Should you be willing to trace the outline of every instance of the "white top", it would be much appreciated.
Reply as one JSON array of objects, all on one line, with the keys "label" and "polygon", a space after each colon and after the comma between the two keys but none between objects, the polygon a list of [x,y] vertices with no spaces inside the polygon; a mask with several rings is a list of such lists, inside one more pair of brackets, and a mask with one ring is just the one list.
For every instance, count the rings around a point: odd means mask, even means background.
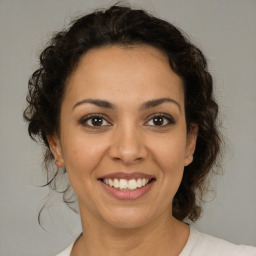
[{"label": "white top", "polygon": [[[243,245],[237,245],[215,237],[202,233],[192,226],[190,226],[190,233],[189,238],[185,246],[179,256],[236,256],[256,256],[256,247],[247,246]],[[70,256],[71,251],[74,244],[74,241],[67,249],[55,256]]]}]

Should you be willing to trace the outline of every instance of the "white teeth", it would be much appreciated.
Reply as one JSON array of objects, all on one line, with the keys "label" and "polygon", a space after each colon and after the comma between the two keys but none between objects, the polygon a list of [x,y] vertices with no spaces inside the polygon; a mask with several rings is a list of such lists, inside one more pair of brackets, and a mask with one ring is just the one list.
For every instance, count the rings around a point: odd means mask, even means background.
[{"label": "white teeth", "polygon": [[103,182],[108,185],[112,187],[114,187],[120,190],[134,190],[141,187],[145,186],[150,180],[151,179],[147,179],[143,178],[144,179],[136,179],[138,180],[133,179],[129,180],[123,179],[103,179]]},{"label": "white teeth", "polygon": [[119,188],[120,187],[119,184],[119,180],[118,179],[114,179],[114,186],[115,188]]},{"label": "white teeth", "polygon": [[142,181],[143,180],[139,179],[137,181],[137,187],[142,187]]},{"label": "white teeth", "polygon": [[124,179],[121,179],[119,185],[120,183],[120,189],[127,189],[128,187],[128,181]]},{"label": "white teeth", "polygon": [[113,187],[114,185],[114,181],[113,181],[110,179],[105,179],[108,180],[108,184]]},{"label": "white teeth", "polygon": [[133,190],[137,188],[137,183],[135,179],[130,179],[132,180],[129,180],[128,184],[128,188],[129,190]]}]

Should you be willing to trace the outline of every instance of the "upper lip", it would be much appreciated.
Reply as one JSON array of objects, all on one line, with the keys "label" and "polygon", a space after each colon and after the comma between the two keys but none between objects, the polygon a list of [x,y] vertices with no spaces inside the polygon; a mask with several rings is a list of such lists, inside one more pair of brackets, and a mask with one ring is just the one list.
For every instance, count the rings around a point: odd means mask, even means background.
[{"label": "upper lip", "polygon": [[135,179],[144,179],[142,178],[149,179],[155,179],[155,176],[143,173],[137,172],[130,173],[118,172],[114,172],[116,173],[111,173],[103,176],[98,179],[124,179],[128,180]]}]

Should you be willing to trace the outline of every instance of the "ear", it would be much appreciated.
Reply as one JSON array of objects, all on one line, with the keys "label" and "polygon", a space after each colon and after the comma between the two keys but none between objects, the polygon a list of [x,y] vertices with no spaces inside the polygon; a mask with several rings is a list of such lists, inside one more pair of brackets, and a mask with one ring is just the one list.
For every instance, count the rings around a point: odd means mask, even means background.
[{"label": "ear", "polygon": [[186,166],[190,164],[193,160],[193,155],[195,151],[197,138],[198,130],[198,125],[194,123],[191,123],[187,136],[187,141],[186,150],[185,161],[184,166]]},{"label": "ear", "polygon": [[47,138],[49,145],[51,151],[55,159],[55,163],[57,167],[62,168],[65,166],[64,160],[63,158],[61,146],[59,137],[56,135],[52,135],[54,136],[47,136]]}]

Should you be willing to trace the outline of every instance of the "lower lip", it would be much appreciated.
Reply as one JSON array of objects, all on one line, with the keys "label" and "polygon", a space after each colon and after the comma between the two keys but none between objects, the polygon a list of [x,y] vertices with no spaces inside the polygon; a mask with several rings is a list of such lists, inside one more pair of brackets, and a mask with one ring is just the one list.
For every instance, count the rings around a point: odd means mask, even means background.
[{"label": "lower lip", "polygon": [[101,181],[100,182],[104,189],[105,189],[116,198],[120,200],[135,200],[140,198],[146,194],[150,189],[152,186],[154,182],[154,180],[152,181],[146,185],[140,188],[138,188],[135,190],[119,190],[106,184]]}]

